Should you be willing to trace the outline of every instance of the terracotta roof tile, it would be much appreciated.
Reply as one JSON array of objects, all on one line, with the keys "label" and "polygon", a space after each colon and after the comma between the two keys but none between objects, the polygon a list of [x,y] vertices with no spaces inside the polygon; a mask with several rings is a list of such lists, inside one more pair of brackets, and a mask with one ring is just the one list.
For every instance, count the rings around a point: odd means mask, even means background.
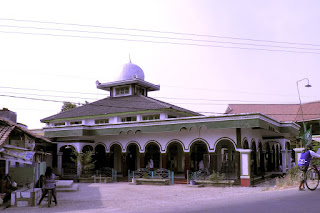
[{"label": "terracotta roof tile", "polygon": [[[289,121],[298,122],[303,120],[301,113],[300,104],[230,104],[225,114],[253,113],[261,113],[279,121]],[[304,117],[304,120],[316,120],[320,119],[320,101],[316,101],[318,102],[314,102],[306,103],[302,104],[302,108]]]}]

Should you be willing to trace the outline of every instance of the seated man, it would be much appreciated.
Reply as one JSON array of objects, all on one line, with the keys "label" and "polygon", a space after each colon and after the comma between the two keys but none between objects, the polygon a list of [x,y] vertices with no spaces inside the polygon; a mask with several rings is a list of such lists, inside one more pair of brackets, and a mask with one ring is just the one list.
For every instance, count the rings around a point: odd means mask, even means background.
[{"label": "seated man", "polygon": [[4,176],[6,175],[0,174],[0,192],[1,194],[5,194],[3,200],[3,202],[6,202],[11,199],[11,193],[16,190],[16,187],[13,187],[12,184],[11,177],[8,175]]}]

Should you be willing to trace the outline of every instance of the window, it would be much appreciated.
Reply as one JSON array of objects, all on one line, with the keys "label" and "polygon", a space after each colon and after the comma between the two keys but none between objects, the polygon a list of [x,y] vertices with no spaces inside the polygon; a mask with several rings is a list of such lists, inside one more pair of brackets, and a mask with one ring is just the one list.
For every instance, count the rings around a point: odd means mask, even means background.
[{"label": "window", "polygon": [[71,124],[69,125],[77,125],[82,124],[82,121],[74,121],[69,123]]},{"label": "window", "polygon": [[116,95],[130,94],[129,93],[129,86],[125,86],[127,87],[122,87],[116,88]]},{"label": "window", "polygon": [[176,116],[168,115],[168,118],[178,118]]},{"label": "window", "polygon": [[109,123],[109,119],[97,119],[99,120],[95,120],[95,124],[102,124]]},{"label": "window", "polygon": [[65,125],[64,121],[63,123],[61,122],[59,123],[55,123],[54,126],[64,126]]},{"label": "window", "polygon": [[144,95],[145,97],[146,93],[146,89],[138,86],[136,88],[136,93],[142,95]]},{"label": "window", "polygon": [[151,115],[143,116],[142,119],[145,120],[155,120],[160,119],[160,115],[158,114],[156,115]]},{"label": "window", "polygon": [[125,117],[121,118],[121,122],[127,122],[136,121],[137,120],[136,116],[131,116],[133,117]]}]

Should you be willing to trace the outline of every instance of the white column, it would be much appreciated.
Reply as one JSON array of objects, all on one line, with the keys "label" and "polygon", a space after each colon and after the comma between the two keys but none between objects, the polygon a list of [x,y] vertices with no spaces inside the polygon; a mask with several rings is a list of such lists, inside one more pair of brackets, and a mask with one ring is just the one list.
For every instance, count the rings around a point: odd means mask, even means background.
[{"label": "white column", "polygon": [[293,151],[289,150],[288,150],[287,154],[288,152],[287,158],[288,170],[291,170],[292,165],[291,164],[291,156],[292,152]]},{"label": "white column", "polygon": [[250,182],[251,168],[251,157],[250,152],[251,154],[251,149],[238,149],[236,150],[240,152],[240,176],[241,186],[245,186],[248,187],[252,184]]},{"label": "white column", "polygon": [[58,157],[58,160],[57,165],[58,163],[57,167],[57,171],[59,175],[62,175],[62,158],[63,152],[59,152],[57,153]]},{"label": "white column", "polygon": [[287,158],[287,150],[281,150],[282,156],[282,166],[281,164],[282,168],[282,172],[285,173],[286,173]]},{"label": "white column", "polygon": [[296,148],[294,149],[295,153],[295,165],[298,165],[298,162],[300,158],[301,154],[301,152],[305,149],[303,148]]}]

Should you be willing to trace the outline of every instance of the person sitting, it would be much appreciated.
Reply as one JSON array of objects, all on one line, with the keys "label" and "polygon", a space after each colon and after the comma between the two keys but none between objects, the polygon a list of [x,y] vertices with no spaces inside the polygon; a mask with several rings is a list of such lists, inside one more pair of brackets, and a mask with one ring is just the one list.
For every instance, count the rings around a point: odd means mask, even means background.
[{"label": "person sitting", "polygon": [[55,204],[57,205],[56,193],[55,186],[56,188],[55,181],[55,174],[53,172],[51,167],[47,167],[46,169],[44,183],[44,192],[41,197],[38,204],[39,206],[41,203],[41,202],[44,198],[50,189],[52,191],[52,195],[54,199]]},{"label": "person sitting", "polygon": [[6,175],[0,174],[0,192],[1,194],[5,194],[3,199],[3,203],[4,203],[11,199],[11,193],[17,189],[17,187],[15,186],[13,186],[13,184],[9,175]]},{"label": "person sitting", "polygon": [[305,148],[302,152],[300,158],[298,162],[298,165],[301,171],[300,176],[299,191],[304,190],[305,177],[305,173],[306,173],[309,166],[312,158],[314,157],[316,158],[320,158],[320,155],[316,154],[313,150],[312,152],[312,146],[310,143],[308,146],[307,144]]},{"label": "person sitting", "polygon": [[36,184],[36,188],[41,188],[42,189],[42,193],[44,193],[44,189],[45,177],[44,175],[40,175],[39,179]]}]

